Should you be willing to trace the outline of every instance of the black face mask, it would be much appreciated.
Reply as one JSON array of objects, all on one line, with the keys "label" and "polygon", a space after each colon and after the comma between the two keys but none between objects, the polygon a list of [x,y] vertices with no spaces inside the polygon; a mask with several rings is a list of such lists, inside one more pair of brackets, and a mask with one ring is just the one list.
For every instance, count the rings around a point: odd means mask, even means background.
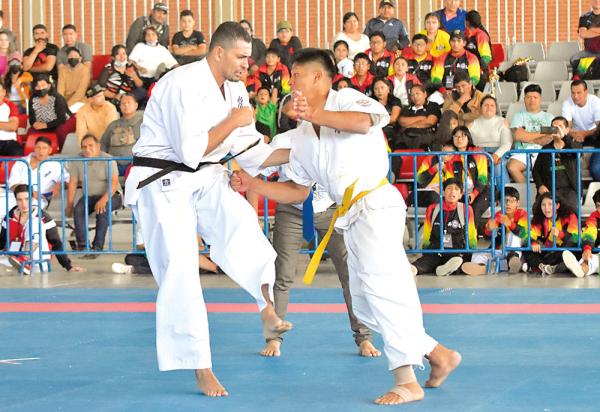
[{"label": "black face mask", "polygon": [[79,59],[77,58],[68,58],[68,64],[73,68],[79,64]]},{"label": "black face mask", "polygon": [[46,96],[49,92],[49,88],[44,88],[46,89],[37,90],[39,89],[34,90],[33,95],[36,97],[42,97]]}]

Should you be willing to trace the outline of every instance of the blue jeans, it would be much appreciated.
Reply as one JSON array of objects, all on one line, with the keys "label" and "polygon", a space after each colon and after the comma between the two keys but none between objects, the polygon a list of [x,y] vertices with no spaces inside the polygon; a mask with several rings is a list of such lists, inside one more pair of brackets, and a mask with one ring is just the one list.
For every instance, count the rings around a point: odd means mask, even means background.
[{"label": "blue jeans", "polygon": [[[85,222],[85,199],[83,196],[77,203],[74,208],[74,219],[77,245],[81,248],[86,248],[86,234],[88,231]],[[104,244],[109,221],[108,212],[108,204],[107,206],[107,211],[96,215],[96,226],[95,235],[91,247],[96,250],[102,250]],[[117,192],[112,196],[111,203],[113,211],[122,207],[122,199],[121,194]],[[88,196],[88,210],[89,214],[93,213],[95,204],[101,198],[100,194],[96,196]]]}]

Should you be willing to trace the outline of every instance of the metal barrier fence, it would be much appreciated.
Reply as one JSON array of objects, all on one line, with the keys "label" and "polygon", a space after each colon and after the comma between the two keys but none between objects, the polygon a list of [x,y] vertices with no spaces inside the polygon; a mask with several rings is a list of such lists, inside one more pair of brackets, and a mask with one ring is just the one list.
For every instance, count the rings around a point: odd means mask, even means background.
[{"label": "metal barrier fence", "polygon": [[[43,160],[33,172],[25,158],[0,158],[0,176],[9,185],[9,163],[21,162],[26,164],[29,193],[29,217],[36,205],[38,212],[43,209],[43,195],[37,194],[37,205],[32,201],[34,192],[33,178],[35,173],[38,186],[45,172],[50,166],[52,162],[60,164],[60,228],[63,241],[63,250],[43,250],[41,239],[37,239],[38,249],[31,247],[27,250],[12,250],[10,240],[12,236],[8,213],[15,203],[7,186],[4,201],[0,203],[5,207],[6,243],[2,246],[5,250],[2,254],[12,256],[17,255],[29,257],[23,264],[37,265],[42,270],[44,264],[49,265],[51,255],[114,254],[145,253],[137,248],[137,236],[136,223],[133,215],[126,214],[125,223],[131,224],[131,243],[123,242],[131,246],[116,250],[113,238],[113,215],[112,202],[107,202],[108,233],[108,247],[104,250],[96,250],[91,247],[89,236],[90,222],[88,167],[91,162],[132,161],[129,157],[59,158]],[[492,233],[490,247],[471,249],[468,240],[469,219],[475,218],[468,212],[465,218],[465,229],[466,247],[462,249],[450,249],[443,246],[443,225],[439,225],[440,247],[424,249],[418,246],[420,223],[423,219],[419,212],[417,172],[419,157],[430,156],[437,157],[437,177],[440,188],[443,178],[444,156],[453,155],[461,156],[464,164],[468,164],[470,157],[474,155],[484,156],[488,161],[488,166],[493,165],[493,156],[486,151],[452,152],[414,152],[390,153],[389,162],[398,157],[412,160],[412,182],[413,190],[411,194],[414,206],[407,211],[407,225],[412,222],[414,229],[411,237],[415,240],[415,247],[406,249],[406,253],[489,253],[493,256],[499,249],[502,257],[512,251],[531,251],[531,233],[528,232],[527,244],[520,247],[508,247],[505,242],[507,235],[503,225],[499,227],[502,245],[496,245],[496,230]],[[514,154],[527,154],[525,208],[530,222],[531,215],[532,195],[530,191],[531,164],[530,155],[542,153],[550,154],[552,161],[552,188],[554,209],[552,226],[556,224],[556,189],[556,171],[554,161],[557,154],[574,154],[577,159],[577,194],[579,199],[577,212],[578,218],[578,243],[576,247],[559,247],[554,239],[552,248],[543,248],[543,251],[581,250],[582,216],[581,197],[582,193],[581,156],[587,153],[600,153],[599,149],[565,149],[561,150],[513,150],[506,153],[500,161],[501,168],[505,167],[507,160]],[[85,244],[81,250],[68,250],[65,242],[68,226],[66,212],[66,197],[65,190],[66,172],[65,167],[67,162],[82,162],[84,179],[81,186],[82,196],[78,201],[84,201]],[[495,197],[498,190],[500,197],[500,211],[505,213],[504,194],[506,185],[504,173],[500,175],[500,187],[497,187],[494,167],[489,167],[489,179],[490,217],[495,216]],[[41,236],[44,232],[41,211],[36,222],[28,218],[29,245],[36,243],[35,235]],[[263,217],[265,235],[269,236],[270,227],[268,202],[265,197]],[[468,205],[469,187],[468,168],[463,168],[462,182],[466,182],[464,190],[464,203]],[[112,171],[109,166],[107,175],[108,183],[108,191],[112,193]],[[440,206],[439,221],[444,221],[444,209]],[[313,253],[315,250],[302,250],[301,253]],[[441,205],[442,195],[441,189],[438,194]],[[37,233],[33,226],[37,224]],[[52,198],[52,203],[59,200]]]}]

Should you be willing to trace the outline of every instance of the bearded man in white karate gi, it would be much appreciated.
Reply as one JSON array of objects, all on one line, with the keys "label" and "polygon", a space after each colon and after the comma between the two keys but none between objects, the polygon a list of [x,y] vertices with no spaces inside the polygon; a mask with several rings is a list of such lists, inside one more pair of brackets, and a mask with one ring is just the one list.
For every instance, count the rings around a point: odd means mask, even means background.
[{"label": "bearded man in white karate gi", "polygon": [[[382,334],[388,365],[395,378],[394,387],[374,401],[379,404],[396,404],[416,401],[424,398],[424,393],[415,376],[413,366],[422,366],[423,358],[429,358],[431,372],[425,387],[439,387],[461,360],[460,354],[445,347],[426,334],[423,324],[421,307],[410,265],[401,244],[406,218],[406,207],[400,193],[384,179],[388,173],[389,164],[382,127],[388,124],[389,117],[384,106],[353,89],[344,89],[338,92],[331,89],[335,66],[325,49],[304,49],[297,52],[291,72],[291,83],[294,94],[294,108],[302,120],[299,127],[284,134],[291,136],[292,146],[290,160],[285,173],[292,180],[287,182],[264,182],[243,172],[236,173],[230,178],[234,190],[250,190],[281,203],[300,203],[308,196],[310,187],[316,182],[322,185],[336,202],[341,216],[335,223],[335,228],[342,232],[348,253],[349,281],[354,313],[368,327]],[[348,203],[348,193],[359,199]]]},{"label": "bearded man in white karate gi", "polygon": [[276,316],[272,302],[275,252],[260,229],[255,213],[249,204],[229,187],[229,176],[223,164],[228,153],[237,155],[236,160],[248,173],[255,175],[264,167],[287,163],[290,151],[271,149],[254,128],[252,111],[244,84],[238,80],[248,67],[247,59],[251,54],[251,38],[239,23],[227,22],[219,26],[212,37],[208,56],[203,60],[174,70],[161,79],[153,90],[144,115],[140,138],[133,149],[134,165],[126,183],[126,204],[131,207],[140,226],[152,272],[159,286],[156,311],[158,361],[160,370],[194,369],[199,390],[209,396],[224,396],[229,395],[212,371],[207,315],[198,274],[198,233],[210,247],[211,258],[234,280],[256,299],[262,316],[265,338],[289,330],[292,325]]}]

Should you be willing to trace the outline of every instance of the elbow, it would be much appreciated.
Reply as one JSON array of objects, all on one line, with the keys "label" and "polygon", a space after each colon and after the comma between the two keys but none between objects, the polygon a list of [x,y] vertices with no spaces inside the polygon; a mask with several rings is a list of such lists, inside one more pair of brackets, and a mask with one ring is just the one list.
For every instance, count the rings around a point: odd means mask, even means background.
[{"label": "elbow", "polygon": [[362,134],[367,134],[369,131],[372,125],[370,115],[365,118],[360,120],[356,125],[356,132]]}]

